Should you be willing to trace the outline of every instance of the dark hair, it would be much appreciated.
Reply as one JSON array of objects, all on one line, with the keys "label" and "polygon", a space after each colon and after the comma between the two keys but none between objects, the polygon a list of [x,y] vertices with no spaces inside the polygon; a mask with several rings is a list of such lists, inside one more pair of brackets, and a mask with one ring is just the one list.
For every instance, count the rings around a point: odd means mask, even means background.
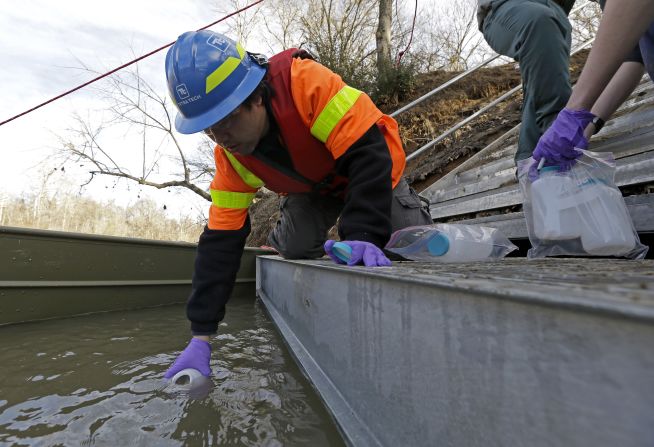
[{"label": "dark hair", "polygon": [[271,88],[266,80],[262,80],[257,86],[253,92],[243,101],[241,105],[250,108],[253,102],[260,97],[261,97],[263,104],[268,105],[270,101],[272,94]]}]

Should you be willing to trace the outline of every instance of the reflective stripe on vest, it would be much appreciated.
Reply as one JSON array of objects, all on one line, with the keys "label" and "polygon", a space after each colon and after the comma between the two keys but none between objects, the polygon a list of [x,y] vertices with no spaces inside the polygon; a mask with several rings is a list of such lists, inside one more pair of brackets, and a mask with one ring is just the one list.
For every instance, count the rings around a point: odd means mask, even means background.
[{"label": "reflective stripe on vest", "polygon": [[244,166],[227,150],[223,149],[225,154],[230,162],[233,168],[239,175],[244,182],[249,186],[253,188],[260,188],[264,183],[262,180]]},{"label": "reflective stripe on vest", "polygon": [[210,190],[213,205],[221,208],[240,209],[244,209],[249,207],[255,197],[255,193],[250,193],[234,192],[215,190]]},{"label": "reflective stripe on vest", "polygon": [[321,142],[325,143],[333,129],[343,117],[352,107],[362,92],[349,86],[344,86],[328,103],[321,112],[311,128],[311,134]]},{"label": "reflective stripe on vest", "polygon": [[238,59],[232,56],[228,57],[223,63],[206,78],[206,87],[205,89],[207,94],[217,87],[219,85],[236,69],[243,59],[246,53],[243,47],[237,42],[236,47],[240,58]]}]

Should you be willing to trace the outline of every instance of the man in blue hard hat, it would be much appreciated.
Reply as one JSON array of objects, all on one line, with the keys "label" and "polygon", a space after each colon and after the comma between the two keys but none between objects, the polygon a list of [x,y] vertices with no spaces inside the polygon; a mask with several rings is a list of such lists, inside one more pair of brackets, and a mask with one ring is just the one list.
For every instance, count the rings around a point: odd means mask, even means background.
[{"label": "man in blue hard hat", "polygon": [[345,263],[333,253],[333,241],[326,241],[327,230],[338,220],[339,237],[351,252],[348,265],[386,266],[391,264],[382,249],[393,231],[412,225],[430,224],[432,220],[420,197],[408,185],[403,177],[405,158],[397,124],[391,117],[382,113],[364,93],[345,84],[339,76],[315,61],[305,51],[294,49],[284,51],[268,59],[246,52],[240,45],[223,35],[208,30],[182,34],[166,54],[166,70],[169,92],[179,111],[175,121],[176,130],[185,134],[203,132],[217,144],[214,152],[216,173],[210,187],[212,200],[208,224],[198,242],[192,290],[187,306],[193,339],[164,376],[168,378],[190,366],[208,377],[210,352],[209,336],[215,333],[225,314],[225,305],[233,288],[250,225],[248,210],[256,192],[262,185],[283,195],[280,207],[280,219],[267,240],[283,257],[313,259],[328,254],[336,263]]}]

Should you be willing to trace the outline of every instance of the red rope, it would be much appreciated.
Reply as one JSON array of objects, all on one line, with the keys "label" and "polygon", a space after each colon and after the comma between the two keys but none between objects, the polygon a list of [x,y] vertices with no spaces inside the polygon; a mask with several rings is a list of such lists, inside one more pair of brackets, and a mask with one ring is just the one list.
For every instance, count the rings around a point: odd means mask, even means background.
[{"label": "red rope", "polygon": [[[44,102],[12,117],[4,121],[0,122],[0,126],[12,121],[44,106],[93,83],[116,72],[156,53],[174,44],[175,40],[131,61],[103,74],[84,83]],[[241,12],[264,1],[265,0],[259,0],[251,4],[203,27],[198,30],[204,30]]]},{"label": "red rope", "polygon": [[418,4],[418,0],[416,0],[415,3],[414,14],[411,31],[409,42],[404,50],[399,52],[398,55],[396,62],[396,67],[399,67],[401,59],[405,53],[409,48],[412,42],[413,35],[415,26],[417,11]]}]

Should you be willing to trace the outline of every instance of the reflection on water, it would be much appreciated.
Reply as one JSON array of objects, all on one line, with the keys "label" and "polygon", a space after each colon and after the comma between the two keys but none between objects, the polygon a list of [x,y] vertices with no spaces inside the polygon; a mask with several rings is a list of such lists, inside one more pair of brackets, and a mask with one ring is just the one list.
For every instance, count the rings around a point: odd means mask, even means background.
[{"label": "reflection on water", "polygon": [[252,300],[233,300],[229,305],[227,317],[213,343],[212,366],[214,387],[205,398],[190,400],[181,393],[162,387],[163,373],[188,341],[189,331],[183,308],[178,306],[90,316],[0,327],[0,444],[36,445],[169,446],[221,445],[268,446],[295,445],[343,445],[329,416],[309,384],[300,373],[259,303]]}]

